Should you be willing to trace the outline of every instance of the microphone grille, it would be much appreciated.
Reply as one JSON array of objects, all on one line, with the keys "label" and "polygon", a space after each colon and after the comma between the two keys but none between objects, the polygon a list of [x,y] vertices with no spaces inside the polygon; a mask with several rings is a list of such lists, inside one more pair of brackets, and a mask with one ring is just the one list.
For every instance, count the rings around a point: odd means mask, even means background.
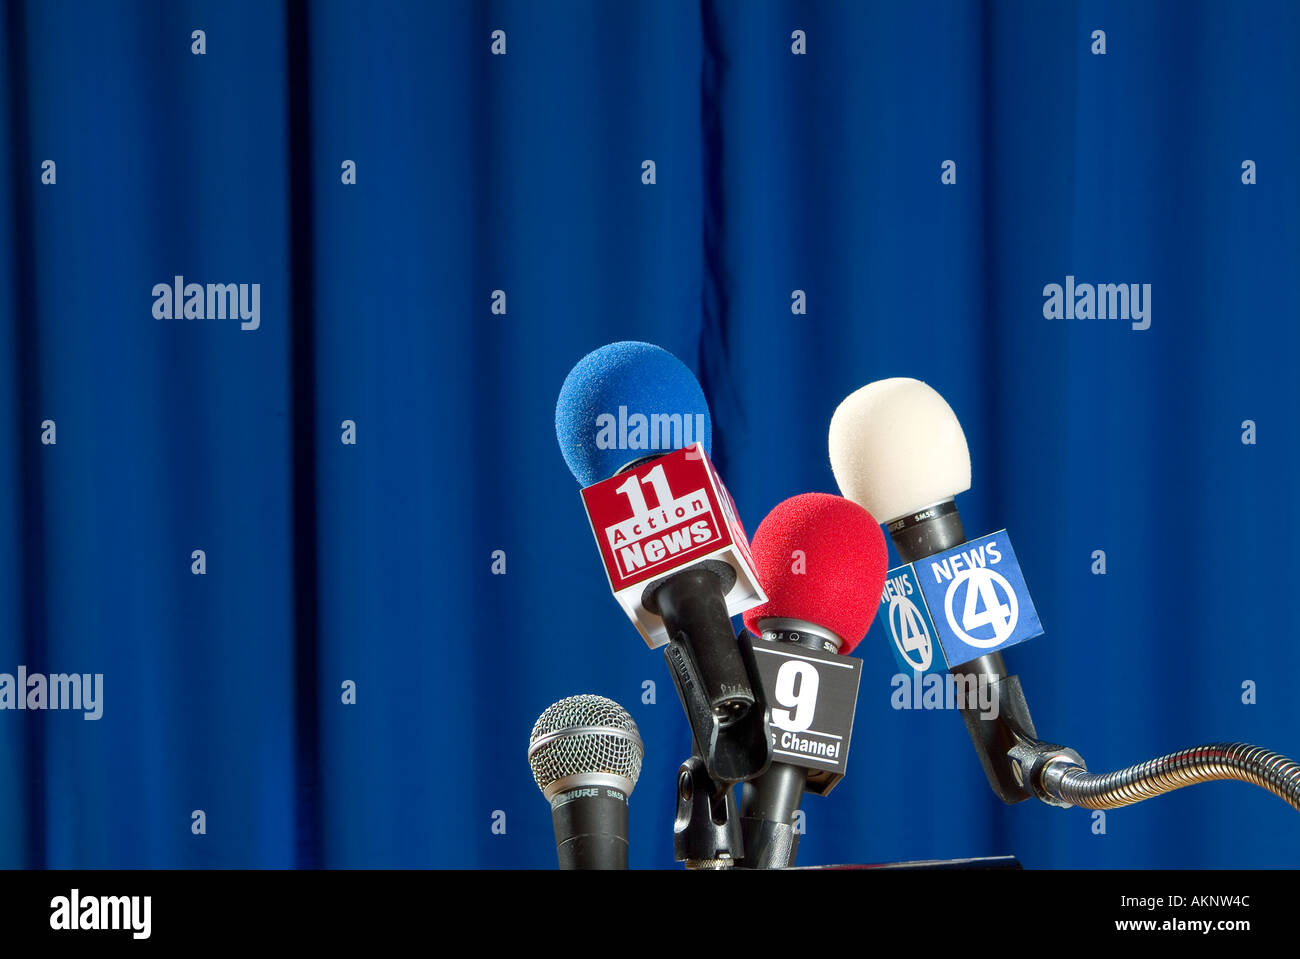
[{"label": "microphone grille", "polygon": [[635,721],[621,705],[607,698],[590,693],[565,698],[548,707],[537,720],[530,735],[529,760],[536,783],[545,795],[556,782],[588,774],[605,774],[629,780],[628,793],[639,777],[644,750]]}]

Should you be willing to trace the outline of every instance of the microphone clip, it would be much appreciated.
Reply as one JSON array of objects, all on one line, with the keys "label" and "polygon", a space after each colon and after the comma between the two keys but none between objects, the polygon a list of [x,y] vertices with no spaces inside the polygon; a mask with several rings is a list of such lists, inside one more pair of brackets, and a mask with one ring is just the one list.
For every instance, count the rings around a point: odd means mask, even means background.
[{"label": "microphone clip", "polygon": [[1017,742],[1007,751],[1012,774],[1019,785],[1045,804],[1069,809],[1072,804],[1062,800],[1052,787],[1066,769],[1077,768],[1086,771],[1086,765],[1080,754],[1073,749],[1056,744],[1042,743],[1013,725],[1012,730]]},{"label": "microphone clip", "polygon": [[729,785],[761,776],[771,766],[773,750],[769,713],[751,640],[747,632],[743,631],[736,640],[747,686],[754,700],[741,714],[717,708],[707,693],[690,637],[681,632],[673,634],[665,649],[665,658],[692,730],[697,752],[710,778],[717,783]]}]

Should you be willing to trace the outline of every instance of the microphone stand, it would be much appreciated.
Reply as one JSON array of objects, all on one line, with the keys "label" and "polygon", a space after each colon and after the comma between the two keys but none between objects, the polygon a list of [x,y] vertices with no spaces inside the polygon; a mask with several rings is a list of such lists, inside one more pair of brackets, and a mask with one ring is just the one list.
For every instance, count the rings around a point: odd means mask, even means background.
[{"label": "microphone stand", "polygon": [[[1039,740],[1018,677],[1009,674],[1001,654],[996,651],[950,669],[955,676],[991,686],[1000,705],[997,717],[987,719],[975,708],[964,706],[961,714],[992,789],[1005,803],[1013,804],[1033,797],[1050,806],[1112,810],[1208,780],[1237,780],[1265,788],[1300,812],[1300,764],[1278,753],[1247,743],[1215,743],[1197,746],[1108,773],[1090,773],[1078,751]],[[956,504],[950,499],[890,523],[887,528],[902,560],[913,564],[966,541]]]},{"label": "microphone stand", "polygon": [[696,752],[679,767],[677,786],[677,810],[674,825],[674,858],[692,870],[720,870],[732,868],[743,856],[742,839],[734,792],[731,784],[715,782],[709,775],[704,761]]}]

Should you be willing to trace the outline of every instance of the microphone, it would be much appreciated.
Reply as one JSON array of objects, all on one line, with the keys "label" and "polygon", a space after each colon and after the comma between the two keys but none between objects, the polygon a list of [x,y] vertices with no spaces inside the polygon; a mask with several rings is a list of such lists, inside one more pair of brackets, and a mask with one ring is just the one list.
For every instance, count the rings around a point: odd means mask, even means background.
[{"label": "microphone", "polygon": [[[959,709],[992,789],[1008,805],[1032,797],[1052,806],[1115,809],[1205,781],[1232,779],[1264,787],[1300,811],[1300,762],[1247,743],[1215,743],[1183,750],[1109,773],[1091,774],[1077,751],[1038,739],[1018,677],[1008,674],[1000,649],[1037,634],[1039,626],[1026,589],[1021,601],[1029,610],[1032,625],[1019,631],[1008,624],[1017,617],[1011,601],[1018,589],[1002,577],[1003,592],[984,596],[984,614],[975,609],[974,623],[986,627],[999,618],[993,637],[973,639],[977,646],[996,650],[967,660],[970,651],[954,645],[960,658],[949,670],[959,685],[988,684],[1000,708],[990,717],[968,702]],[[940,571],[949,563],[950,582],[1001,560],[992,536],[967,544],[954,498],[971,486],[971,466],[965,436],[952,409],[934,389],[915,379],[893,378],[870,383],[847,397],[834,412],[829,429],[829,450],[833,474],[844,495],[883,518],[902,560],[909,564],[947,552],[930,566]],[[901,631],[919,642],[910,648],[920,660],[913,660],[895,632],[896,651],[916,670],[927,669],[933,655],[931,621],[910,598],[918,584],[904,571],[892,571],[881,604],[907,611],[908,626]],[[1018,577],[1018,568],[1008,542],[1001,543],[1012,561],[1003,571]],[[951,626],[957,621],[945,598],[943,614]],[[958,554],[946,553],[955,546],[972,547]],[[967,586],[967,605],[970,612],[972,587]],[[921,605],[929,607],[922,587]],[[1009,605],[992,613],[1005,600]]]},{"label": "microphone", "polygon": [[691,371],[673,354],[650,343],[619,340],[588,353],[571,369],[561,388],[556,407],[556,433],[561,452],[568,467],[581,486],[588,487],[626,470],[633,464],[698,442],[707,454],[712,449],[712,423],[704,393]]},{"label": "microphone", "polygon": [[536,783],[551,804],[559,867],[564,870],[628,868],[628,799],[639,777],[644,750],[635,721],[620,704],[601,696],[585,694],[566,698],[545,709],[531,731],[528,758]]},{"label": "microphone", "polygon": [[[832,416],[829,432],[829,452],[833,474],[842,492],[884,522],[903,562],[914,563],[967,541],[954,498],[971,486],[971,462],[964,433],[952,409],[932,387],[911,378],[891,378],[870,383],[845,398]],[[989,684],[999,706],[996,717],[987,717],[976,704],[966,703],[959,709],[991,787],[1006,804],[1016,803],[1034,795],[1021,767],[1007,754],[1021,742],[1037,737],[1018,677],[1008,674],[1001,652],[991,652],[949,669],[958,682],[973,690],[981,682]]]},{"label": "microphone", "polygon": [[670,353],[649,343],[622,341],[603,346],[582,358],[565,378],[556,405],[556,433],[564,459],[582,488],[582,499],[615,597],[651,648],[666,646],[665,656],[711,778],[732,783],[758,775],[772,760],[766,714],[755,680],[756,668],[748,643],[733,634],[729,618],[765,600],[734,504],[709,460],[713,429],[703,391],[689,369]]},{"label": "microphone", "polygon": [[[745,613],[745,624],[766,646],[798,648],[847,656],[869,630],[885,579],[888,552],[879,525],[867,510],[845,498],[825,493],[807,493],[784,500],[761,522],[753,537],[752,554],[770,600]],[[793,824],[805,790],[810,787],[810,768],[791,762],[775,761],[768,771],[742,788],[742,822],[745,856],[741,865],[750,868],[786,868],[794,865],[798,841]],[[855,669],[851,701],[837,703],[829,696],[831,675],[842,671],[812,665],[783,685],[778,670],[770,705],[774,730],[798,731],[800,741],[810,740],[812,728],[825,732],[835,726],[834,712],[847,713],[847,731],[851,731],[857,688]],[[816,770],[813,775],[827,779],[816,790],[825,795],[842,776],[848,738],[845,734],[837,774]],[[798,661],[782,653],[782,666]]]}]

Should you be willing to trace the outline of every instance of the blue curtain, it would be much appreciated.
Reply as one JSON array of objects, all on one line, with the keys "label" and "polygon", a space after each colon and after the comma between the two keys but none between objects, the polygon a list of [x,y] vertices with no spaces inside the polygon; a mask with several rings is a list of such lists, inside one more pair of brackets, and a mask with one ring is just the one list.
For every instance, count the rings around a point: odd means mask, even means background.
[{"label": "blue curtain", "polygon": [[[959,501],[970,536],[1008,527],[1048,634],[1010,654],[1044,738],[1074,746],[1100,771],[1208,740],[1241,739],[1300,753],[1295,550],[1296,399],[1300,7],[1288,2],[702,2],[92,2],[10,0],[0,21],[0,370],[0,672],[103,674],[102,718],[71,710],[0,711],[0,866],[554,866],[550,815],[524,760],[531,722],[554,699],[590,690],[625,704],[646,738],[646,765],[632,799],[632,864],[671,867],[675,770],[689,750],[689,732],[660,654],[647,650],[608,593],[575,485],[554,443],[554,399],[569,366],[592,348],[620,338],[658,342],[697,371],[713,410],[716,460],[749,530],[784,497],[833,487],[825,430],[839,399],[874,378],[914,375],[942,392],[967,428],[975,481]],[[808,798],[801,864],[1014,854],[1029,866],[1292,866],[1300,857],[1293,810],[1242,784],[1205,785],[1105,816],[995,800],[956,714],[892,709],[888,641],[873,631],[858,649],[865,666],[848,777],[831,796]],[[1047,319],[1045,286],[1083,283],[1150,284],[1148,329],[1120,319]],[[156,317],[174,279],[259,286],[258,319]]]}]

